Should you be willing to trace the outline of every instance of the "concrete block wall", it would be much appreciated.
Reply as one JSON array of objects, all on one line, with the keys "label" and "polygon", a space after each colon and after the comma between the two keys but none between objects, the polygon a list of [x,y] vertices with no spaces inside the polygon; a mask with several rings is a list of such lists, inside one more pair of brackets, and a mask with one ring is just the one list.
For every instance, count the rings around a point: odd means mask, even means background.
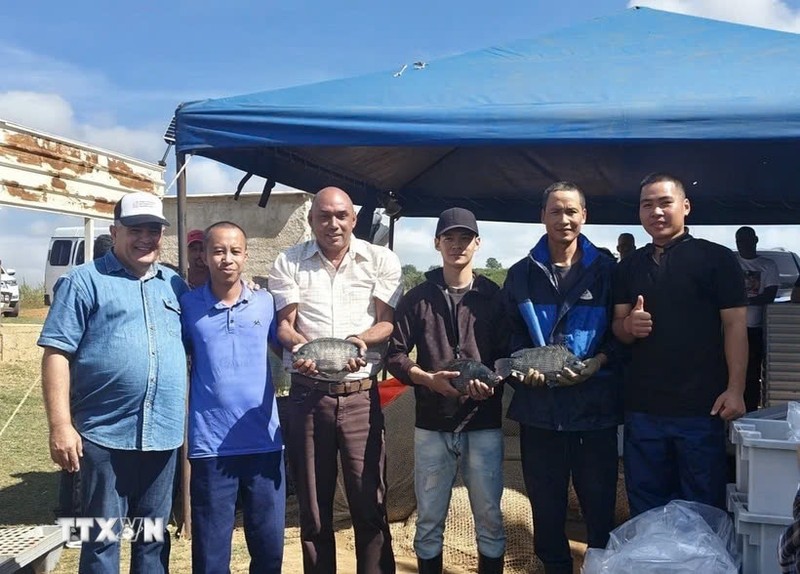
[{"label": "concrete block wall", "polygon": [[[243,228],[248,237],[248,261],[245,275],[264,285],[270,269],[278,254],[288,247],[312,237],[307,221],[312,195],[304,192],[274,190],[265,208],[258,207],[260,193],[242,193],[237,201],[232,198],[233,194],[217,195],[189,195],[187,199],[187,231],[196,228],[203,229],[215,222],[223,220],[232,221]],[[161,260],[177,265],[178,261],[177,225],[177,197],[164,197],[165,216],[173,224],[166,229],[162,244]]]}]

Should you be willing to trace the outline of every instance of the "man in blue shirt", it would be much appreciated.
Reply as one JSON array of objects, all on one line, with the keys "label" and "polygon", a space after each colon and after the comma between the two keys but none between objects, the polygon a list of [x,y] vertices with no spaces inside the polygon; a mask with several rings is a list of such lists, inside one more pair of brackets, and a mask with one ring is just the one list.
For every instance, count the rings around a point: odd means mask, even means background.
[{"label": "man in blue shirt", "polygon": [[273,298],[266,290],[251,291],[240,278],[247,258],[247,242],[245,232],[234,223],[223,221],[212,225],[205,231],[204,256],[211,280],[181,297],[184,338],[192,360],[189,402],[189,456],[191,465],[192,547],[193,573],[229,572],[236,497],[241,493],[245,535],[251,557],[250,572],[280,574],[282,564],[285,517],[285,477],[282,452],[283,444],[274,389],[268,362],[268,343],[277,344]]},{"label": "man in blue shirt", "polygon": [[[90,540],[81,546],[80,573],[101,573],[119,570],[119,547],[116,537],[121,532],[120,517],[167,521],[171,507],[177,448],[183,443],[185,404],[186,372],[185,354],[181,343],[179,298],[188,288],[178,275],[157,263],[163,228],[167,224],[160,199],[146,192],[126,194],[115,206],[114,223],[110,228],[114,248],[101,258],[77,267],[60,279],[38,343],[43,349],[42,380],[52,459],[65,470],[81,473],[81,495],[84,516],[116,520],[114,537],[102,536],[99,542],[100,527],[91,528]],[[163,531],[151,542],[135,537],[131,554],[131,572],[168,572],[169,536]]]},{"label": "man in blue shirt", "polygon": [[613,528],[618,473],[617,426],[621,421],[621,380],[610,361],[617,353],[611,328],[612,304],[611,282],[615,261],[592,244],[581,232],[587,217],[585,196],[578,186],[569,182],[556,182],[543,191],[541,216],[546,232],[526,257],[510,268],[503,289],[506,300],[512,350],[556,344],[564,345],[585,362],[585,368],[578,373],[565,369],[557,386],[544,385],[544,376],[532,370],[525,385],[512,381],[515,391],[506,416],[520,423],[520,446],[523,475],[533,512],[535,553],[542,560],[546,574],[572,574],[572,559],[565,529],[569,481],[573,483],[587,527],[587,543],[590,548],[605,548]]}]

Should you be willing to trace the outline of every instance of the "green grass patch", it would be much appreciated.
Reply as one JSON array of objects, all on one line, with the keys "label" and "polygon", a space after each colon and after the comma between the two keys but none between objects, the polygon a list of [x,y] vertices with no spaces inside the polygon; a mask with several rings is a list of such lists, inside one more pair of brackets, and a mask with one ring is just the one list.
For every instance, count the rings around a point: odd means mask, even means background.
[{"label": "green grass patch", "polygon": [[21,304],[23,305],[23,308],[33,309],[37,309],[45,307],[44,302],[44,295],[45,293],[44,284],[40,284],[35,286],[31,285],[24,281],[19,287]]}]

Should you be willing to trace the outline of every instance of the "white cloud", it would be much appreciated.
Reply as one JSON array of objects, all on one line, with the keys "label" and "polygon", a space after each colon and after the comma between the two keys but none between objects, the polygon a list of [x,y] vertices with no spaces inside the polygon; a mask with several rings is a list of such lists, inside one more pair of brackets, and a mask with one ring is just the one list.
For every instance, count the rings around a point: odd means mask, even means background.
[{"label": "white cloud", "polygon": [[21,91],[9,91],[0,93],[0,117],[6,120],[39,130],[66,137],[73,135],[75,121],[72,108],[64,98],[56,94]]},{"label": "white cloud", "polygon": [[59,94],[21,91],[0,92],[0,118],[51,134],[73,139],[147,161],[154,162],[160,158],[165,146],[160,137],[159,127],[155,125],[133,128],[112,124],[110,116],[105,116],[106,123],[102,125],[95,125],[78,121],[70,103]]},{"label": "white cloud", "polygon": [[644,6],[661,10],[727,21],[790,32],[800,33],[800,10],[791,8],[787,3],[780,0],[629,0],[628,7]]}]

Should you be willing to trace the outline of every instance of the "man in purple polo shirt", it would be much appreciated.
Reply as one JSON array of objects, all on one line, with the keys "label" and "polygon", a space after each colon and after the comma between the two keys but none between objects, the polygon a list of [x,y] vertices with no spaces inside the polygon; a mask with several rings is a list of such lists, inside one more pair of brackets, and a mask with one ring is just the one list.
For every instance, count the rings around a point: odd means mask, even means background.
[{"label": "man in purple polo shirt", "polygon": [[241,278],[247,256],[247,241],[244,231],[234,223],[223,221],[212,225],[205,231],[204,256],[211,280],[181,297],[184,339],[192,360],[189,401],[189,457],[191,465],[192,560],[194,573],[229,572],[231,541],[237,496],[241,493],[245,535],[251,557],[250,572],[280,574],[282,562],[285,516],[285,474],[283,462],[283,443],[268,358],[268,344],[277,343],[273,299],[266,290],[251,291]]}]

